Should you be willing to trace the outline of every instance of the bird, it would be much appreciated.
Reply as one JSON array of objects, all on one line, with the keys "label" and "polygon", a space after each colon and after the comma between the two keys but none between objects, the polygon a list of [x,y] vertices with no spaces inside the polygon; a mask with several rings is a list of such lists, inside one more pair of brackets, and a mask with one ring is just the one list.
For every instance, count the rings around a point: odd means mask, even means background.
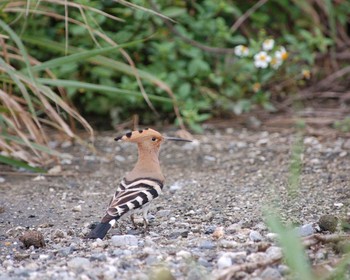
[{"label": "bird", "polygon": [[109,231],[121,217],[125,217],[130,216],[133,226],[136,227],[134,219],[134,214],[142,211],[143,215],[144,228],[148,227],[147,213],[151,203],[162,193],[163,185],[165,179],[162,172],[159,161],[159,153],[161,145],[164,141],[181,141],[192,142],[191,140],[173,137],[166,137],[154,129],[146,128],[145,129],[133,131],[127,133],[114,139],[116,141],[130,142],[138,145],[138,159],[134,167],[121,181],[107,208],[106,212],[101,221],[91,231],[87,236],[88,239],[103,239]]}]

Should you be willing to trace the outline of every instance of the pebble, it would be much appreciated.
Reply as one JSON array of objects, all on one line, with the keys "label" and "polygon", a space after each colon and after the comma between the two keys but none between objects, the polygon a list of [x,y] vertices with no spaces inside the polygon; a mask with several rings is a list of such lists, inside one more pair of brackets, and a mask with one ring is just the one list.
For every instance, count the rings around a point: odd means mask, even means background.
[{"label": "pebble", "polygon": [[67,262],[68,267],[72,268],[76,268],[87,267],[90,265],[90,261],[86,258],[82,257],[76,257]]},{"label": "pebble", "polygon": [[224,236],[225,232],[224,231],[224,227],[217,227],[213,233],[212,236],[212,238],[216,239],[220,239]]},{"label": "pebble", "polygon": [[4,183],[6,181],[4,177],[0,177],[0,183]]},{"label": "pebble", "polygon": [[225,255],[223,255],[218,259],[217,264],[217,265],[219,269],[223,269],[231,266],[232,265],[232,261],[230,257],[224,254]]},{"label": "pebble", "polygon": [[126,159],[124,159],[126,158],[120,155],[116,155],[115,157],[115,161],[116,160],[120,162],[125,162]]},{"label": "pebble", "polygon": [[115,235],[111,237],[112,245],[116,247],[127,246],[138,246],[138,239],[136,236],[132,235]]},{"label": "pebble", "polygon": [[82,206],[80,205],[76,205],[78,206],[73,207],[72,211],[75,212],[81,212],[82,210]]},{"label": "pebble", "polygon": [[180,251],[176,253],[176,256],[179,257],[186,259],[191,257],[191,253],[187,251],[183,250]]},{"label": "pebble", "polygon": [[157,213],[158,216],[162,217],[166,217],[170,216],[171,212],[170,210],[159,210]]},{"label": "pebble", "polygon": [[249,234],[249,239],[254,242],[258,242],[262,240],[263,238],[261,234],[257,231],[252,230]]},{"label": "pebble", "polygon": [[90,258],[90,261],[106,261],[107,259],[106,255],[102,253],[98,253],[96,254],[92,254]]},{"label": "pebble", "polygon": [[315,233],[316,232],[313,224],[311,222],[310,224],[306,224],[302,226],[296,228],[296,233],[297,231],[298,236],[302,237],[309,236]]},{"label": "pebble", "polygon": [[269,247],[266,251],[266,254],[268,258],[268,259],[273,260],[277,260],[281,259],[283,255],[282,250],[280,247],[274,246]]},{"label": "pebble", "polygon": [[267,254],[262,252],[256,252],[258,253],[253,253],[247,256],[246,260],[249,262],[255,262],[253,263],[258,262],[256,263],[264,262],[267,258]]},{"label": "pebble", "polygon": [[202,242],[199,246],[199,248],[204,249],[211,249],[215,248],[215,244],[213,242],[206,240]]},{"label": "pebble", "polygon": [[261,273],[260,277],[265,280],[277,280],[281,279],[281,275],[278,269],[270,268],[272,267],[268,267]]},{"label": "pebble", "polygon": [[319,226],[322,231],[328,231],[332,233],[336,231],[338,223],[338,219],[336,216],[332,215],[325,215],[321,216],[318,222]]}]

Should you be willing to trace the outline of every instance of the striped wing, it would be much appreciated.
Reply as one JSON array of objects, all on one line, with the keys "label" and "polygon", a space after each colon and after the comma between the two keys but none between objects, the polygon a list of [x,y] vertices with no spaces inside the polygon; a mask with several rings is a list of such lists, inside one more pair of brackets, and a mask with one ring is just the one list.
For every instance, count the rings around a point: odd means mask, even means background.
[{"label": "striped wing", "polygon": [[107,210],[107,215],[115,218],[119,218],[131,210],[141,208],[157,197],[162,193],[162,189],[163,185],[160,181],[154,179],[148,178],[142,178],[132,181],[127,181],[123,179],[114,196]]}]

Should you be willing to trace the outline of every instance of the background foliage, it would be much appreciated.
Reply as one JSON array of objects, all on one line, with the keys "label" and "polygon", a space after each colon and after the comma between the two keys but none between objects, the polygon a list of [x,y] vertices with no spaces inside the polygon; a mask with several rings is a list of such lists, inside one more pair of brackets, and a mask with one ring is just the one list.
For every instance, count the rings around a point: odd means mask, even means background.
[{"label": "background foliage", "polygon": [[[278,101],[297,92],[304,86],[315,84],[324,77],[345,67],[349,61],[344,60],[344,54],[349,44],[349,24],[350,2],[341,0],[307,1],[294,0],[226,1],[203,0],[199,1],[148,1],[136,0],[131,2],[107,0],[101,1],[78,0],[74,1],[51,0],[33,1],[2,1],[0,2],[1,40],[0,48],[8,66],[0,69],[4,92],[11,96],[20,96],[20,87],[8,69],[15,71],[30,78],[33,84],[24,83],[27,88],[38,86],[62,98],[58,103],[65,102],[73,111],[59,114],[63,121],[71,124],[75,109],[98,127],[109,127],[131,119],[132,115],[138,115],[143,126],[157,122],[182,124],[182,117],[186,125],[196,132],[201,132],[200,123],[208,118],[229,116],[262,107],[270,112],[278,109]],[[271,67],[257,69],[253,62],[254,56],[260,49],[265,39],[274,39],[276,46],[285,46],[289,57],[278,70]],[[236,45],[249,46],[250,54],[243,58],[234,54]],[[45,119],[46,108],[38,105],[31,111],[31,117],[41,116]],[[35,92],[28,94],[39,105],[43,102],[35,96]],[[57,100],[52,98],[46,104],[57,104]],[[86,125],[83,119],[75,116],[81,124]],[[3,112],[9,106],[3,101]],[[5,125],[7,132],[11,134],[9,127]],[[8,29],[13,31],[14,36],[9,34]],[[52,120],[51,126],[57,128]],[[45,139],[40,144],[48,143]]]}]

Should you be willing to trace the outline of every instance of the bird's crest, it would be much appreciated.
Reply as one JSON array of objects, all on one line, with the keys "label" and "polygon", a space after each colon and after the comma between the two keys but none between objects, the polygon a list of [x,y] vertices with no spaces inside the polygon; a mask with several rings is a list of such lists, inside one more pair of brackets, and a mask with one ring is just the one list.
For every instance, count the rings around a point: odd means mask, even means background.
[{"label": "bird's crest", "polygon": [[145,128],[145,129],[133,131],[131,131],[121,136],[115,138],[114,140],[117,141],[138,142],[137,141],[141,140],[141,138],[150,137],[155,137],[159,139],[161,139],[164,137],[158,132],[150,128]]}]

